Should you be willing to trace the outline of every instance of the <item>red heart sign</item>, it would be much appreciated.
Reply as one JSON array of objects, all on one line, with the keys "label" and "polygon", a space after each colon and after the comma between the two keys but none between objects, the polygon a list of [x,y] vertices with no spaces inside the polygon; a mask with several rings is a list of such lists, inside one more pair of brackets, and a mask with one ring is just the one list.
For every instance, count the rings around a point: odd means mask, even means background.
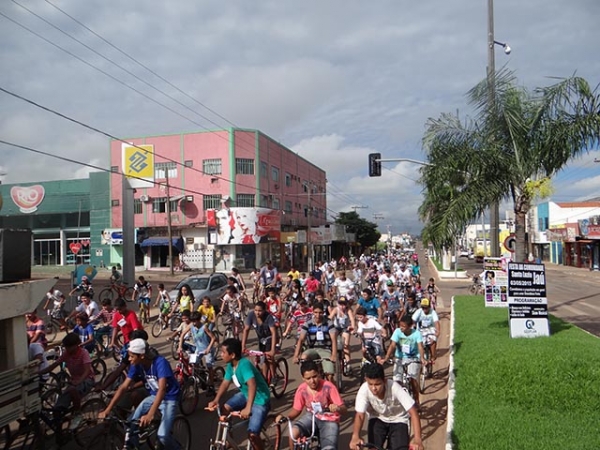
[{"label": "red heart sign", "polygon": [[86,240],[81,240],[80,242],[83,247],[88,247],[90,244],[90,240],[88,239]]},{"label": "red heart sign", "polygon": [[69,247],[70,249],[73,254],[77,254],[81,249],[81,244],[74,242],[72,243],[70,243]]}]

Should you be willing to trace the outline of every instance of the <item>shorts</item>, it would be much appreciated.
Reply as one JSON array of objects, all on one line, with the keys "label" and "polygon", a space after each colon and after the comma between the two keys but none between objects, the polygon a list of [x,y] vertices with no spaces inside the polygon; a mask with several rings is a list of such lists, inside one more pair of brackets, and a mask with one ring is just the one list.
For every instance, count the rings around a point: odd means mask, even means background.
[{"label": "shorts", "polygon": [[150,305],[151,301],[152,300],[148,297],[139,297],[138,300],[138,305],[144,303],[146,305]]},{"label": "shorts", "polygon": [[206,353],[205,350],[197,350],[194,352],[197,356],[198,355],[202,353],[202,356],[204,360],[204,362],[207,368],[211,368],[214,367],[214,361],[215,363],[214,357],[212,352],[210,352]]},{"label": "shorts", "polygon": [[391,450],[404,450],[409,448],[409,431],[407,423],[388,423],[376,418],[371,418],[368,423],[368,441],[383,448],[384,443],[387,439],[387,447]]},{"label": "shorts", "polygon": [[383,347],[380,343],[370,342],[364,345],[364,346],[371,355],[375,357],[379,356],[383,357],[385,354]]},{"label": "shorts", "polygon": [[[87,378],[76,386],[75,387],[81,398],[87,394],[94,388],[95,382],[93,379]],[[56,404],[56,408],[61,408],[68,409],[71,402],[72,401],[71,396],[68,392],[63,392],[58,398]]]},{"label": "shorts", "polygon": [[272,337],[267,337],[269,338],[260,339],[259,342],[259,350],[262,352],[267,352],[271,351],[272,345]]},{"label": "shorts", "polygon": [[[319,435],[320,446],[319,448],[323,450],[337,450],[338,446],[339,423],[331,421],[326,421],[315,418],[315,435]],[[300,431],[301,436],[308,437],[312,435],[313,417],[311,413],[306,413],[293,423],[293,426],[297,427]]]},{"label": "shorts", "polygon": [[50,313],[50,316],[55,319],[63,319],[65,316],[65,312],[62,306],[61,307],[52,309]]},{"label": "shorts", "polygon": [[334,363],[328,360],[331,356],[331,350],[324,348],[312,348],[306,350],[303,354],[303,358],[309,360],[313,360],[322,359],[321,363],[324,374],[334,374],[335,370]]},{"label": "shorts", "polygon": [[435,328],[424,328],[420,330],[422,337],[424,346],[425,345],[430,345],[433,343],[437,342],[437,337],[435,333]]},{"label": "shorts", "polygon": [[403,363],[411,362],[407,367],[408,374],[409,378],[418,379],[421,369],[421,364],[419,359],[411,358],[406,358],[404,359],[395,359],[393,369],[393,381],[401,381],[404,369]]},{"label": "shorts", "polygon": [[[254,403],[251,409],[251,415],[248,422],[248,432],[257,435],[259,435],[262,428],[267,418],[270,408],[270,403],[266,403],[265,405],[258,405]],[[225,403],[232,411],[242,411],[246,406],[247,400],[242,392],[238,392]]]}]

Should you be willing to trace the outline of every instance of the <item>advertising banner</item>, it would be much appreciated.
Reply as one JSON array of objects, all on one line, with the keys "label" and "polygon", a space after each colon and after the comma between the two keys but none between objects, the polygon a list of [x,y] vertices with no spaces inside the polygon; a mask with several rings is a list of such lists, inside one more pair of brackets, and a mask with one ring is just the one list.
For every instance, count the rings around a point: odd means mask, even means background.
[{"label": "advertising banner", "polygon": [[549,329],[545,275],[545,266],[541,264],[519,263],[508,263],[508,296],[510,329],[511,337],[530,337],[549,336]]},{"label": "advertising banner", "polygon": [[207,227],[217,230],[211,237],[211,243],[221,245],[254,244],[280,241],[280,211],[267,208],[237,208],[225,208],[218,210],[207,210]]},{"label": "advertising banner", "polygon": [[484,259],[483,281],[485,288],[484,300],[486,307],[508,307],[508,300],[507,295],[508,283],[507,264],[510,259],[504,258],[494,258],[488,257]]},{"label": "advertising banner", "polygon": [[127,176],[130,184],[132,188],[146,188],[154,186],[154,145],[142,145],[134,146],[122,143],[122,162],[123,174]]}]

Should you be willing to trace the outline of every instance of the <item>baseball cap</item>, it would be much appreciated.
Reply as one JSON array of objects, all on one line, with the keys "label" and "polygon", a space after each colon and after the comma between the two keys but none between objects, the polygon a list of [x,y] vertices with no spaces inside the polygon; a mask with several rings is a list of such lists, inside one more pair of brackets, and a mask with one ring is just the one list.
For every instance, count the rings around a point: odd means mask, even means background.
[{"label": "baseball cap", "polygon": [[387,280],[386,285],[389,286],[393,286],[394,284],[395,283],[391,280]]},{"label": "baseball cap", "polygon": [[430,300],[428,299],[424,299],[422,300],[421,301],[421,307],[429,307],[430,305]]},{"label": "baseball cap", "polygon": [[139,338],[130,341],[128,350],[132,353],[140,355],[145,354],[146,350],[146,343],[143,339]]}]

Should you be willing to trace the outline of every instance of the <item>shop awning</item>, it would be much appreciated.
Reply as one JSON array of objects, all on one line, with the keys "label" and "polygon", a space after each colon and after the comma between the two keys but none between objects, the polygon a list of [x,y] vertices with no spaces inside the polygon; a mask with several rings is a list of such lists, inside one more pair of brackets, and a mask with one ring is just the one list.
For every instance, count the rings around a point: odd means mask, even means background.
[{"label": "shop awning", "polygon": [[[140,245],[142,247],[166,246],[170,243],[167,237],[151,237],[144,240]],[[183,238],[179,237],[175,238],[172,238],[172,244],[180,253],[183,252],[184,243],[183,242]]]}]

